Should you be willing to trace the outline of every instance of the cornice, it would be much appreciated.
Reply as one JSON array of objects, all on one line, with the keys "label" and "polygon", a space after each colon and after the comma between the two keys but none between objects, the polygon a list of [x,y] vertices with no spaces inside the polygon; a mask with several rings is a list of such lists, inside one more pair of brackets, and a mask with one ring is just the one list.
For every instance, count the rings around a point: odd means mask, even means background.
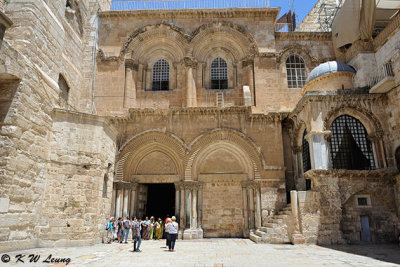
[{"label": "cornice", "polygon": [[360,179],[388,179],[388,181],[392,181],[398,173],[396,170],[381,169],[375,170],[348,170],[341,169],[337,170],[310,170],[303,174],[306,179],[315,178],[331,179],[333,177],[341,178]]},{"label": "cornice", "polygon": [[199,19],[208,18],[234,18],[243,17],[247,18],[262,17],[270,17],[275,21],[280,11],[280,8],[221,8],[219,9],[174,9],[152,10],[134,10],[112,11],[100,12],[99,15],[100,18],[124,18],[128,17],[137,18],[150,18],[165,19],[169,20],[172,18],[201,18]]},{"label": "cornice", "polygon": [[294,110],[290,113],[289,117],[295,117],[303,110],[305,106],[312,102],[336,102],[340,103],[344,106],[359,106],[362,101],[368,100],[368,102],[379,103],[380,105],[384,105],[386,96],[382,94],[375,94],[361,93],[355,89],[353,90],[326,91],[316,92],[307,92],[300,100],[297,104]]},{"label": "cornice", "polygon": [[115,136],[117,136],[118,132],[111,123],[110,119],[106,117],[99,116],[91,114],[78,112],[76,111],[67,110],[56,108],[55,107],[52,111],[53,114],[57,116],[63,116],[69,119],[77,119],[85,121],[92,121],[100,123],[107,127],[114,135]]},{"label": "cornice", "polygon": [[289,41],[287,40],[294,41],[310,40],[323,41],[332,41],[332,33],[330,32],[275,32],[275,40],[278,41]]}]

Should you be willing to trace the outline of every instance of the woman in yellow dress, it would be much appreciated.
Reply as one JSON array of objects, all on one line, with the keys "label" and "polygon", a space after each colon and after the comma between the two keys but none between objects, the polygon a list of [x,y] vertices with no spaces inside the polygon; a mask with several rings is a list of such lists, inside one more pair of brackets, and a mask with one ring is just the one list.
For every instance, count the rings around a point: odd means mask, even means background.
[{"label": "woman in yellow dress", "polygon": [[157,240],[162,238],[163,230],[163,223],[161,219],[162,218],[158,218],[158,219],[157,223],[156,221],[154,225],[155,231],[155,239]]}]

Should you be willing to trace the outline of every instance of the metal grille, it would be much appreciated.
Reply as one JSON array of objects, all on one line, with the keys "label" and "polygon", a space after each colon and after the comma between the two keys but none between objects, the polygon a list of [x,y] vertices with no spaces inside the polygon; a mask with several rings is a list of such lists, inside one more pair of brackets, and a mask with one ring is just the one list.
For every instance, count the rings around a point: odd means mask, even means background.
[{"label": "metal grille", "polygon": [[306,78],[306,71],[304,61],[302,58],[296,55],[290,55],[286,61],[287,79],[288,84],[288,88],[300,88],[304,86]]},{"label": "metal grille", "polygon": [[219,57],[215,59],[214,59],[211,65],[211,89],[227,89],[228,85],[227,64],[225,60]]},{"label": "metal grille", "polygon": [[343,115],[335,119],[331,126],[332,135],[330,144],[331,148],[331,155],[333,167],[335,169],[369,170],[375,168],[373,153],[371,144],[367,136],[367,131],[360,121],[353,117],[347,115]]},{"label": "metal grille", "polygon": [[303,172],[306,172],[311,169],[311,162],[310,155],[309,144],[305,137],[307,134],[306,130],[305,130],[303,135],[302,144],[302,154],[303,168]]},{"label": "metal grille", "polygon": [[153,84],[152,89],[153,91],[164,90],[169,90],[169,64],[166,60],[162,59],[156,62],[153,67],[153,71],[152,82]]}]

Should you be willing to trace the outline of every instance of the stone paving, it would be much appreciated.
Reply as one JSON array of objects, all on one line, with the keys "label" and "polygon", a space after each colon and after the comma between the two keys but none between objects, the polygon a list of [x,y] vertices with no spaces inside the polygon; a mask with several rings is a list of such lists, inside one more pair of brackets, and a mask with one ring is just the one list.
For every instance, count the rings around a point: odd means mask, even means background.
[{"label": "stone paving", "polygon": [[[11,261],[7,263],[0,262],[0,266],[65,266],[65,264],[42,263],[44,259],[50,254],[55,258],[68,258],[72,259],[68,266],[94,266],[98,267],[105,266],[187,266],[400,266],[400,247],[393,245],[371,245],[365,246],[359,245],[327,247],[312,245],[286,245],[256,244],[247,239],[204,239],[199,241],[179,240],[176,245],[176,252],[170,252],[161,246],[165,246],[165,240],[157,241],[142,241],[142,253],[133,253],[131,240],[128,244],[98,244],[93,246],[64,248],[41,248],[7,253],[10,257]],[[42,256],[37,263],[29,263],[28,257],[29,253]],[[23,253],[25,263],[16,263],[15,256]]]}]

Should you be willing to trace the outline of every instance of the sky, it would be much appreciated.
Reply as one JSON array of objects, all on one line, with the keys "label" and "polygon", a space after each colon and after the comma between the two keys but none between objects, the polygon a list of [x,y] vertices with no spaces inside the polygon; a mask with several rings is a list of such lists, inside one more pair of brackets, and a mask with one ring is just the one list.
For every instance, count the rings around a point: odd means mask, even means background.
[{"label": "sky", "polygon": [[[152,0],[112,0],[112,10],[131,9],[154,9],[167,8],[171,9],[176,8],[212,8],[235,7],[265,7],[268,0],[185,0],[166,0],[162,1]],[[281,12],[280,16],[289,10],[291,6],[297,15],[297,23],[301,22],[303,18],[307,15],[318,0],[269,0],[270,7],[281,7]]]}]

